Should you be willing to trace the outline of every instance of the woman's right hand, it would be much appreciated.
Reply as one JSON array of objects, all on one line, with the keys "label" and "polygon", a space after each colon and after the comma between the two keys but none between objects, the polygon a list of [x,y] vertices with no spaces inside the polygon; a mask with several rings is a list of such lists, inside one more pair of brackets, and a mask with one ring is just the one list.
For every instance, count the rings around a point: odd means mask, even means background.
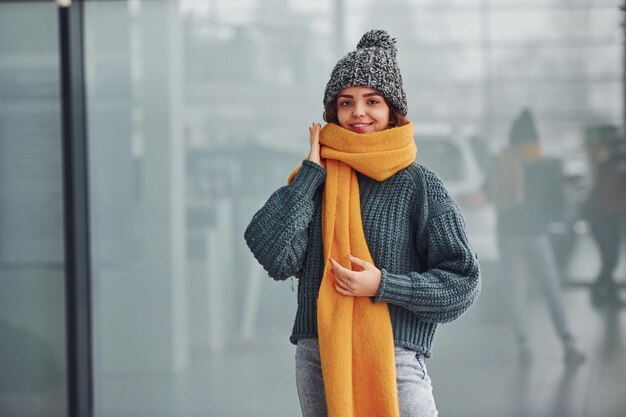
[{"label": "woman's right hand", "polygon": [[311,150],[307,159],[319,165],[323,168],[325,168],[325,164],[320,155],[320,135],[321,125],[315,122],[309,127],[310,141]]}]

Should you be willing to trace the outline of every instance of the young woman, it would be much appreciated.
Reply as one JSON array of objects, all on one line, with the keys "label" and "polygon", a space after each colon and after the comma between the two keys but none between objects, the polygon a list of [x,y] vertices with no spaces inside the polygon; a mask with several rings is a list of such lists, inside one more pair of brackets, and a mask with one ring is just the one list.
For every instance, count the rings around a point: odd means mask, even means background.
[{"label": "young woman", "polygon": [[245,233],[247,244],[256,258],[275,280],[298,277],[298,308],[290,341],[296,345],[296,382],[303,416],[436,416],[437,412],[424,359],[431,356],[433,338],[438,324],[456,319],[476,300],[480,287],[478,262],[467,238],[459,209],[435,174],[417,163],[412,123],[406,119],[407,103],[396,58],[395,41],[385,31],[375,30],[365,34],[355,50],[340,60],[333,70],[324,95],[326,126],[315,123],[309,128],[310,155],[289,178],[289,184],[276,191],[255,215]]}]

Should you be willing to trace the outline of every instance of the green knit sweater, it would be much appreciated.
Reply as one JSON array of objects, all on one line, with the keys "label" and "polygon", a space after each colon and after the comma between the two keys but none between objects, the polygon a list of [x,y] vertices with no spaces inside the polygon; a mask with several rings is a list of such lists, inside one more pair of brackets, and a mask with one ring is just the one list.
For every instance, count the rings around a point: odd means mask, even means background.
[{"label": "green knit sweater", "polygon": [[[432,343],[438,323],[450,322],[460,316],[476,299],[480,290],[480,277],[478,261],[466,235],[464,222],[458,207],[435,174],[416,162],[386,180],[380,182],[358,173],[363,229],[374,263],[382,272],[381,286],[372,302],[388,302],[395,344],[431,357]],[[245,239],[254,256],[273,279],[283,280],[293,276],[298,277],[298,307],[290,341],[295,344],[299,338],[317,338],[316,301],[323,273],[322,214],[321,209],[325,169],[306,159],[292,183],[275,191],[266,203],[254,216],[245,233]]]}]

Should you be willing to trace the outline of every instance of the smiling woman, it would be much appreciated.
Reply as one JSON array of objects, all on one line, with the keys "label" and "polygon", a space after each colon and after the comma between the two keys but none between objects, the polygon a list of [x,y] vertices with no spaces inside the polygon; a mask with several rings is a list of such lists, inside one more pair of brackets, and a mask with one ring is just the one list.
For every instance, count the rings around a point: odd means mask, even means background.
[{"label": "smiling woman", "polygon": [[290,176],[288,185],[277,190],[254,216],[245,233],[246,242],[256,258],[274,279],[283,280],[295,275],[298,279],[298,308],[291,338],[296,347],[296,383],[303,416],[340,416],[351,410],[354,415],[428,417],[437,415],[430,378],[426,372],[425,358],[431,356],[433,339],[438,324],[456,319],[475,301],[481,288],[477,259],[466,236],[463,219],[456,205],[436,175],[415,162],[416,151],[413,124],[405,119],[407,103],[396,58],[395,41],[383,30],[372,30],[363,36],[356,49],[340,60],[333,70],[324,95],[326,127],[314,122],[309,129],[310,156]]}]

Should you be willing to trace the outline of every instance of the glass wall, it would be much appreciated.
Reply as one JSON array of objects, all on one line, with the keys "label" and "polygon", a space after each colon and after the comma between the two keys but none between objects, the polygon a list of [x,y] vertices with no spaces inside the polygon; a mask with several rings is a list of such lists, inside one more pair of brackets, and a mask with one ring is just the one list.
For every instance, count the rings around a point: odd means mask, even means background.
[{"label": "glass wall", "polygon": [[60,94],[57,9],[53,2],[41,3],[0,3],[0,370],[0,414],[7,417],[30,416],[67,416],[66,382],[66,333],[65,324],[63,206]]},{"label": "glass wall", "polygon": [[[292,281],[275,283],[255,261],[243,243],[243,232],[251,217],[308,153],[308,125],[322,119],[322,95],[330,72],[339,57],[355,47],[361,34],[372,27],[385,28],[398,40],[398,55],[409,103],[409,116],[417,124],[461,132],[479,149],[471,180],[478,185],[490,152],[503,146],[511,121],[524,105],[535,109],[546,152],[584,167],[572,174],[585,176],[584,129],[588,124],[621,124],[619,12],[596,2],[593,7],[568,10],[562,2],[466,1],[419,0],[382,2],[288,1],[131,0],[86,2],[84,31],[88,121],[92,252],[95,390],[96,416],[294,416],[300,413],[295,385],[294,348],[288,341],[297,303]],[[441,415],[505,415],[506,410],[522,410],[519,415],[568,415],[544,411],[548,407],[560,407],[543,393],[575,397],[584,388],[553,364],[561,347],[541,305],[531,319],[542,351],[549,352],[538,363],[551,369],[550,378],[542,378],[539,366],[529,374],[519,369],[513,333],[506,319],[507,276],[498,269],[493,220],[482,194],[458,194],[483,270],[483,296],[463,318],[439,330],[431,368]],[[568,294],[565,303],[583,348],[590,350],[603,338],[602,319],[591,314],[580,293]],[[576,239],[563,270],[564,276],[590,280],[599,261],[588,234]],[[526,400],[538,409],[524,410]]]},{"label": "glass wall", "polygon": [[[295,296],[288,284],[278,286],[263,277],[262,269],[246,254],[242,236],[246,222],[270,190],[283,182],[285,173],[300,161],[303,142],[281,149],[277,143],[285,139],[264,116],[272,110],[288,115],[288,106],[270,110],[261,103],[278,101],[270,89],[285,95],[287,90],[268,70],[267,81],[259,83],[253,62],[267,58],[257,51],[258,43],[245,27],[222,28],[193,24],[194,14],[185,15],[177,2],[152,1],[148,2],[87,2],[85,12],[85,28],[93,250],[93,283],[96,415],[117,416],[135,412],[153,416],[190,415],[294,415],[298,408],[293,381],[293,363],[283,358],[294,353],[287,340],[295,309]],[[285,391],[284,401],[267,401],[277,392]]]}]

